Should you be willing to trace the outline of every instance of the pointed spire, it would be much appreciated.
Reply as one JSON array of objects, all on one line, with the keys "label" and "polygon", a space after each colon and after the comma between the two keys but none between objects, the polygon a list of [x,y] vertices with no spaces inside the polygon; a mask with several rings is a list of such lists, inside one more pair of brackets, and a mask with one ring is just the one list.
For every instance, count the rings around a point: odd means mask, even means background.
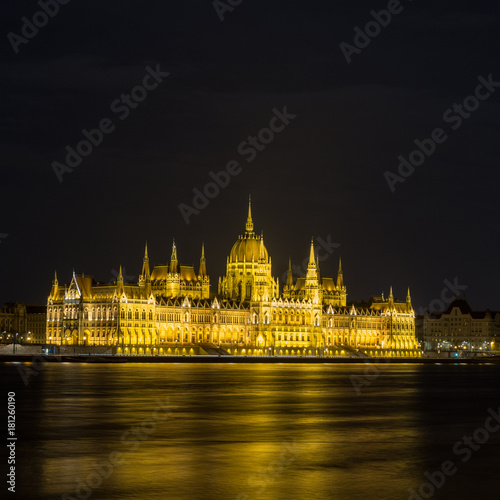
[{"label": "pointed spire", "polygon": [[318,279],[318,282],[322,283],[321,282],[320,274],[319,259],[319,252],[317,252],[316,255],[316,267]]},{"label": "pointed spire", "polygon": [[408,289],[406,301],[407,311],[411,312],[413,308],[412,308],[410,292],[410,288],[408,286]]},{"label": "pointed spire", "polygon": [[340,288],[344,287],[343,274],[341,260],[340,256],[339,258],[339,266],[337,278],[337,287],[341,287]]},{"label": "pointed spire", "polygon": [[315,259],[314,250],[314,240],[315,239],[311,238],[311,243],[309,261],[306,274],[305,285],[305,300],[313,300],[313,302],[320,300],[321,290],[321,286],[319,281],[319,277],[317,269],[317,264]]},{"label": "pointed spire", "polygon": [[123,286],[123,276],[122,267],[120,263],[120,269],[118,272],[118,276],[116,279],[116,286]]},{"label": "pointed spire", "polygon": [[177,251],[175,241],[175,239],[173,239],[172,250],[169,273],[177,273],[178,271],[178,264]]},{"label": "pointed spire", "polygon": [[147,246],[147,241],[145,247],[145,252],[143,260],[143,265],[142,272],[141,274],[143,279],[146,281],[150,280],[150,273],[149,262]]},{"label": "pointed spire", "polygon": [[390,287],[389,301],[394,301],[393,291],[392,288],[392,284]]},{"label": "pointed spire", "polygon": [[120,264],[119,271],[119,272],[116,283],[117,292],[120,296],[124,291],[124,281],[122,269],[122,267]]},{"label": "pointed spire", "polygon": [[252,219],[251,210],[251,195],[249,195],[249,199],[248,214],[246,224],[246,232],[250,233],[253,232],[254,228]]},{"label": "pointed spire", "polygon": [[262,231],[260,241],[259,256],[259,260],[261,261],[265,261],[265,250],[263,238],[263,233]]},{"label": "pointed spire", "polygon": [[207,276],[206,262],[204,248],[204,244],[202,241],[202,247],[201,254],[199,271],[199,275],[204,276],[202,277]]},{"label": "pointed spire", "polygon": [[57,294],[58,290],[58,286],[57,271],[55,271],[54,276],[54,278],[52,286],[52,297],[55,298]]},{"label": "pointed spire", "polygon": [[315,267],[316,263],[315,265],[314,247],[314,240],[312,236],[311,241],[311,243],[309,261],[308,266],[313,266]]},{"label": "pointed spire", "polygon": [[289,266],[286,279],[286,286],[290,289],[294,288],[293,287],[293,275],[292,271],[291,258],[289,258]]}]

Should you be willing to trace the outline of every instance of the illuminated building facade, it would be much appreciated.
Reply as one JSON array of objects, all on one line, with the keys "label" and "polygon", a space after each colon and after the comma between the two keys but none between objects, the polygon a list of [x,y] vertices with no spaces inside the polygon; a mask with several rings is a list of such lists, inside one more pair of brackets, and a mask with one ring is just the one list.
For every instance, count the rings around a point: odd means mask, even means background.
[{"label": "illuminated building facade", "polygon": [[44,343],[46,340],[46,328],[47,324],[46,317],[46,306],[40,305],[28,305],[20,303],[6,303],[0,311],[0,343]]},{"label": "illuminated building facade", "polygon": [[69,286],[60,286],[56,275],[47,304],[47,342],[56,344],[112,346],[116,354],[208,354],[310,356],[419,356],[415,334],[415,317],[409,293],[405,302],[395,301],[391,290],[388,299],[373,297],[367,304],[347,306],[347,294],[340,262],[337,280],[321,276],[312,241],[306,275],[294,280],[290,266],[285,285],[280,295],[279,280],[272,275],[271,260],[261,235],[255,234],[250,204],[245,231],[234,244],[227,259],[225,276],[219,278],[218,293],[211,292],[203,246],[198,273],[192,266],[179,265],[175,241],[173,245],[170,263],[154,267],[151,272],[146,247],[141,274],[136,284],[124,283],[121,267],[117,281],[111,284],[95,283],[90,276],[74,274]]},{"label": "illuminated building facade", "polygon": [[423,319],[424,341],[425,350],[434,351],[481,351],[485,352],[499,349],[498,340],[500,336],[500,312],[490,311],[473,311],[464,298],[456,298],[445,311],[426,313]]}]

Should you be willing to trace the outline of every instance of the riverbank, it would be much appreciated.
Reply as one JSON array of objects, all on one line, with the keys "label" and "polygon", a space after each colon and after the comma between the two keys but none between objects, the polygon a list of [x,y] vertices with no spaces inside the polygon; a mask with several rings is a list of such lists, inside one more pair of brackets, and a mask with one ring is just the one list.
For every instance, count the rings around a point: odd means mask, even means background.
[{"label": "riverbank", "polygon": [[79,355],[43,355],[5,354],[0,356],[0,362],[36,363],[47,362],[82,363],[230,363],[246,363],[311,364],[343,364],[347,363],[354,364],[438,364],[500,364],[500,356],[469,358],[375,358],[341,357],[288,356],[284,357],[268,356],[236,356],[226,355],[222,356],[184,355],[179,356],[173,355],[152,355],[136,356],[83,354]]}]

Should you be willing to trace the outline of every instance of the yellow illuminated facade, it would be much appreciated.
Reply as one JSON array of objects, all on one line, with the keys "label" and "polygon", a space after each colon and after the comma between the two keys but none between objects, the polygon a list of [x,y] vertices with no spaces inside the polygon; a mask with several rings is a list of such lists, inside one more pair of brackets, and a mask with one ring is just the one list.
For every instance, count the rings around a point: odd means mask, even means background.
[{"label": "yellow illuminated facade", "polygon": [[271,260],[261,235],[255,234],[250,203],[244,234],[238,237],[227,259],[225,276],[219,278],[217,294],[211,291],[203,245],[198,273],[193,266],[179,265],[175,241],[169,265],[155,266],[151,272],[146,246],[141,274],[137,283],[124,283],[121,267],[117,281],[110,284],[95,283],[90,276],[74,274],[68,287],[59,285],[56,274],[47,304],[47,342],[58,345],[109,346],[117,354],[183,354],[309,356],[371,356],[414,357],[419,356],[415,334],[415,316],[409,293],[405,302],[395,301],[391,290],[388,298],[374,297],[364,305],[347,305],[347,294],[340,262],[336,281],[320,275],[319,265],[311,242],[306,276],[294,279],[290,265],[285,285],[281,294],[278,279],[272,276]]}]

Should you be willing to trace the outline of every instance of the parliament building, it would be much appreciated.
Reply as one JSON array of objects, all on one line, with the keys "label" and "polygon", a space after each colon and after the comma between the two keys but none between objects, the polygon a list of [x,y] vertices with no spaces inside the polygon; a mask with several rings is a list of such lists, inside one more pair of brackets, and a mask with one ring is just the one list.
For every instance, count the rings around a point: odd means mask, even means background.
[{"label": "parliament building", "polygon": [[409,291],[405,302],[395,301],[391,290],[388,297],[372,297],[367,303],[347,305],[347,294],[340,262],[336,281],[320,275],[318,259],[311,241],[306,277],[294,277],[290,265],[285,285],[280,293],[280,281],[272,275],[271,261],[262,236],[255,232],[249,203],[245,232],[234,244],[227,259],[225,276],[219,278],[217,292],[212,291],[203,246],[198,273],[193,266],[180,265],[174,240],[170,261],[167,265],[156,265],[151,271],[146,247],[138,283],[125,283],[121,267],[116,282],[108,284],[95,282],[91,276],[73,274],[70,285],[60,285],[56,273],[47,303],[46,343],[64,346],[108,346],[114,354],[137,355],[203,354],[214,355],[285,356],[358,356],[415,357],[420,356],[415,335],[415,315],[411,302]]}]

